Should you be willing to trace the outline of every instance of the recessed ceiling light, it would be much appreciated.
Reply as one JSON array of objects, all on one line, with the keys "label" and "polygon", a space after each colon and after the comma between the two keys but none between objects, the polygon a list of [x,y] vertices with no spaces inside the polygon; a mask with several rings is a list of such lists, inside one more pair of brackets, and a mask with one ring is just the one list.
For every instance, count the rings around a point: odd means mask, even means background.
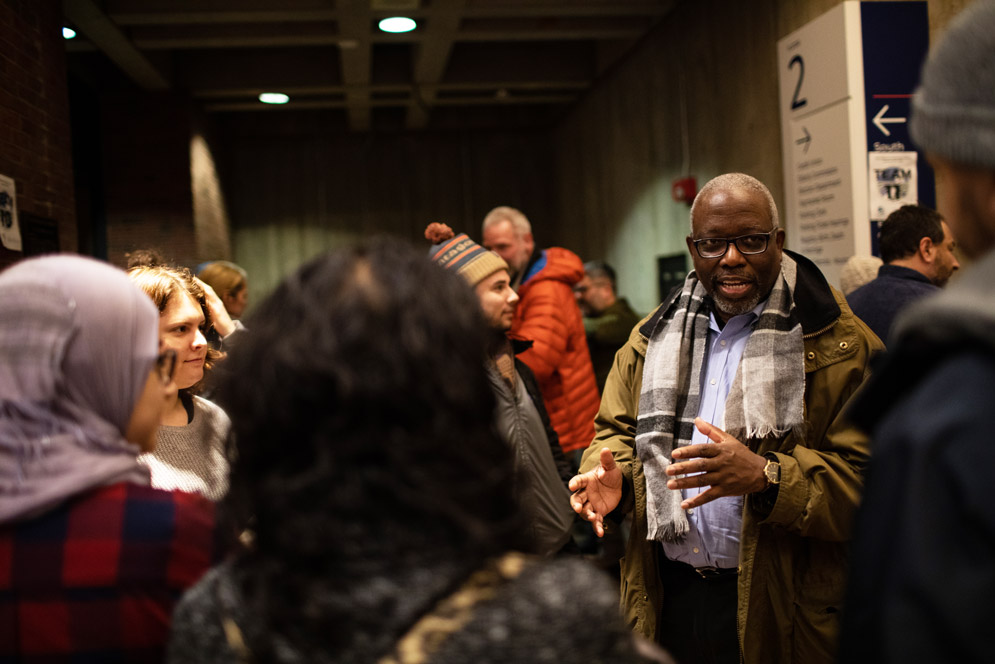
[{"label": "recessed ceiling light", "polygon": [[68,40],[76,37],[76,31],[68,27],[63,27],[62,32],[64,39]]},{"label": "recessed ceiling light", "polygon": [[390,17],[381,20],[378,25],[382,31],[390,33],[400,33],[409,32],[415,29],[417,25],[413,19],[405,17]]},{"label": "recessed ceiling light", "polygon": [[268,92],[264,93],[261,93],[258,98],[260,102],[271,104],[286,104],[289,100],[289,96],[282,93],[277,93]]}]

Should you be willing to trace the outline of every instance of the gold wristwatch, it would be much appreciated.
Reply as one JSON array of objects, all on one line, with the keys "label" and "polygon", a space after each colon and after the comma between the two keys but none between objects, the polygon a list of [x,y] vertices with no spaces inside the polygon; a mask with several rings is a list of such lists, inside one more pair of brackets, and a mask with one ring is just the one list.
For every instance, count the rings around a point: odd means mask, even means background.
[{"label": "gold wristwatch", "polygon": [[763,470],[764,475],[768,485],[764,488],[768,488],[772,485],[778,485],[780,481],[780,465],[773,454],[769,456],[764,456],[767,458],[767,462]]}]

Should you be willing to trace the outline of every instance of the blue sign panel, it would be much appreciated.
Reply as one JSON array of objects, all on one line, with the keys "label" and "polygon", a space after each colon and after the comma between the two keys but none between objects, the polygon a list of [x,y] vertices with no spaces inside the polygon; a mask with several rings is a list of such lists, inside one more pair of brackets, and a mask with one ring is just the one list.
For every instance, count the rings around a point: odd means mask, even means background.
[{"label": "blue sign panel", "polygon": [[[905,2],[862,2],[860,6],[861,14],[867,147],[868,152],[894,151],[909,152],[918,150],[911,141],[908,129],[912,94],[919,82],[921,66],[927,54],[929,45],[929,28],[927,2],[922,1]],[[935,207],[934,174],[920,151],[917,162],[918,201],[923,205]],[[876,232],[872,234],[875,254],[877,253]]]}]

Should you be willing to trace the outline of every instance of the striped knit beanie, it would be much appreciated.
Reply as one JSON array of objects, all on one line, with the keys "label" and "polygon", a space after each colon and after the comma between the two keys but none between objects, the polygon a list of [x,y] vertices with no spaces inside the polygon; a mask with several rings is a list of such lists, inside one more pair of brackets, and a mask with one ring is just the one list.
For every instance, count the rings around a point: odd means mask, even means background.
[{"label": "striped knit beanie", "polygon": [[432,223],[425,229],[425,236],[433,245],[429,253],[430,258],[444,268],[456,270],[471,286],[475,286],[487,277],[499,270],[508,268],[506,262],[495,253],[484,248],[472,240],[465,234],[454,235],[453,231],[449,226],[439,223]]},{"label": "striped knit beanie", "polygon": [[921,82],[913,97],[910,130],[913,140],[925,151],[962,165],[995,168],[995,0],[977,0],[953,20],[938,44],[931,50],[922,70]]}]

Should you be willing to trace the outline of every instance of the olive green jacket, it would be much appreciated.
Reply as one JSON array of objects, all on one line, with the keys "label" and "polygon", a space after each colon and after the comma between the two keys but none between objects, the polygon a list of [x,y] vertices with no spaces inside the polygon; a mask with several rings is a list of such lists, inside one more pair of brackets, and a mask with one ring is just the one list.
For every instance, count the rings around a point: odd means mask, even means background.
[{"label": "olive green jacket", "polygon": [[[884,347],[880,340],[850,311],[843,295],[831,288],[813,263],[792,253],[800,268],[794,296],[804,335],[806,381],[804,403],[808,433],[803,441],[794,436],[744,441],[755,453],[775,452],[782,468],[777,498],[764,504],[757,493],[745,499],[742,526],[737,622],[743,661],[749,664],[763,662],[831,662],[835,653],[842,599],[846,585],[848,544],[852,519],[859,500],[869,449],[868,439],[841,416],[845,405],[867,376],[870,356]],[[624,615],[638,633],[657,640],[657,621],[664,591],[657,570],[658,543],[647,541],[646,498],[642,464],[633,449],[647,337],[657,319],[665,313],[673,297],[637,326],[616,358],[596,420],[596,435],[581,464],[582,473],[597,466],[599,449],[609,446],[624,475],[623,499],[616,513],[633,512],[631,532],[621,566],[621,602]]]}]

